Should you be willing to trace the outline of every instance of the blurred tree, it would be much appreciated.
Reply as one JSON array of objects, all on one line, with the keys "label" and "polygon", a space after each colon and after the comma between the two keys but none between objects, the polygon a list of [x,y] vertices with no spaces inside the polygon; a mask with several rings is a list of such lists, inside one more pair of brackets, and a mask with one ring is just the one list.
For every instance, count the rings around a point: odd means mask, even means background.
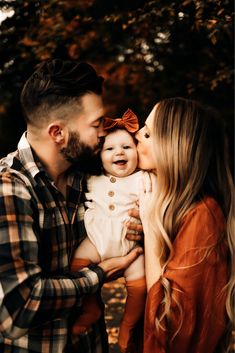
[{"label": "blurred tree", "polygon": [[108,114],[118,116],[128,107],[132,108],[143,121],[156,101],[164,97],[183,96],[198,99],[217,108],[225,119],[232,142],[233,128],[233,34],[232,16],[233,6],[229,0],[184,0],[178,1],[160,0],[156,1],[132,0],[69,0],[29,1],[21,0],[1,0],[0,9],[5,12],[10,11],[11,16],[2,21],[0,29],[0,156],[13,149],[20,135],[25,127],[20,113],[19,96],[23,83],[32,72],[36,64],[44,60],[54,57],[91,62],[105,79],[105,98]]}]

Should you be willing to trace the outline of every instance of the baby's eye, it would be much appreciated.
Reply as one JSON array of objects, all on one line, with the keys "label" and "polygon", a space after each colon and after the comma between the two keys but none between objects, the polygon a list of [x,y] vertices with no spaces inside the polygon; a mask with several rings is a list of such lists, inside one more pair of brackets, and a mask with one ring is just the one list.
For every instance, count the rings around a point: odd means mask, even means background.
[{"label": "baby's eye", "polygon": [[147,133],[144,133],[144,136],[146,139],[150,137],[151,136]]},{"label": "baby's eye", "polygon": [[113,147],[109,147],[104,150],[109,151],[113,150]]},{"label": "baby's eye", "polygon": [[132,146],[127,145],[122,147],[125,149],[130,149],[131,147]]}]

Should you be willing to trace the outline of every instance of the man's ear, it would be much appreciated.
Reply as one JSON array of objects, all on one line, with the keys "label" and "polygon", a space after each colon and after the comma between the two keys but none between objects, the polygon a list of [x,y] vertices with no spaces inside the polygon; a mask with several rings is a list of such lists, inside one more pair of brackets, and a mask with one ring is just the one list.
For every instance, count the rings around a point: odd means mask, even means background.
[{"label": "man's ear", "polygon": [[63,144],[65,141],[65,128],[61,123],[53,122],[48,126],[47,131],[49,135],[53,140],[55,143],[59,144]]}]

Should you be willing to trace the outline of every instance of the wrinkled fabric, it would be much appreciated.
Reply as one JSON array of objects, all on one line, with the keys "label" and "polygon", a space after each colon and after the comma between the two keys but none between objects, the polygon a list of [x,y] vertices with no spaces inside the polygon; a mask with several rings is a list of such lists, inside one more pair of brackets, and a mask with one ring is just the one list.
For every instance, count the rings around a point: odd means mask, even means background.
[{"label": "wrinkled fabric", "polygon": [[[81,312],[81,299],[86,293],[96,293],[104,279],[104,272],[98,267],[86,268],[73,276],[70,272],[70,263],[75,249],[86,235],[83,221],[84,211],[82,200],[82,175],[75,171],[68,173],[67,200],[58,190],[31,149],[24,134],[18,145],[18,150],[0,161],[0,353],[25,353],[37,352],[44,353],[61,353],[66,351],[70,329],[71,313],[75,316]],[[79,338],[78,351],[85,353],[102,353],[107,352],[104,325],[94,325],[94,329]]]},{"label": "wrinkled fabric", "polygon": [[[211,353],[216,352],[217,346],[221,338],[224,334],[227,321],[225,306],[226,294],[225,286],[228,280],[227,267],[228,251],[225,238],[223,234],[225,230],[225,222],[221,209],[215,200],[211,198],[206,198],[198,204],[185,216],[173,243],[174,255],[168,264],[163,277],[169,281],[171,286],[171,322],[164,321],[163,324],[167,330],[156,329],[155,318],[161,316],[163,305],[163,288],[161,280],[157,281],[150,289],[147,299],[145,315],[144,344],[144,353],[180,353]],[[179,330],[174,339],[171,342],[169,332],[173,333]],[[182,310],[181,314],[176,302],[180,304]],[[216,248],[208,250],[216,244]],[[181,316],[183,321],[179,327]]]}]

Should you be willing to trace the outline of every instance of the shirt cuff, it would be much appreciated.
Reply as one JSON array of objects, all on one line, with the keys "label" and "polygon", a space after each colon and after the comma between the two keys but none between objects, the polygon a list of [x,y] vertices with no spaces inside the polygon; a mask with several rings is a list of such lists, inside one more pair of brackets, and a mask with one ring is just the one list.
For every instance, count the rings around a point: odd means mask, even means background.
[{"label": "shirt cuff", "polygon": [[92,264],[88,266],[88,268],[97,274],[99,281],[100,286],[102,286],[103,285],[105,281],[106,275],[102,268],[95,264]]}]

